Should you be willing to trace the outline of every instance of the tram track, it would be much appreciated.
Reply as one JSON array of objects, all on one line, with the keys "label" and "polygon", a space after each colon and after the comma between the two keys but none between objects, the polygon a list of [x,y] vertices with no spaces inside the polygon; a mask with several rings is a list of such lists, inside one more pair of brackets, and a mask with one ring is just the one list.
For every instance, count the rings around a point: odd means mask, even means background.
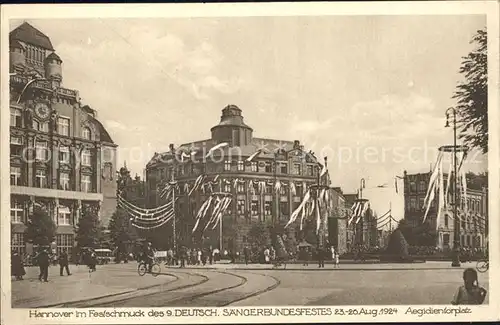
[{"label": "tram track", "polygon": [[[191,272],[162,272],[158,275],[166,275],[174,277],[176,279],[164,285],[160,284],[157,284],[120,294],[107,296],[94,299],[88,299],[56,306],[59,307],[87,308],[92,307],[116,307],[121,303],[135,299],[149,297],[161,293],[165,293],[177,290],[186,289],[197,286],[209,281],[209,277],[199,273]],[[189,276],[200,277],[202,281],[197,281],[195,282],[173,287],[166,290],[160,290],[164,286],[170,286],[181,280],[179,276],[180,274]],[[150,292],[144,292],[149,290]]]}]

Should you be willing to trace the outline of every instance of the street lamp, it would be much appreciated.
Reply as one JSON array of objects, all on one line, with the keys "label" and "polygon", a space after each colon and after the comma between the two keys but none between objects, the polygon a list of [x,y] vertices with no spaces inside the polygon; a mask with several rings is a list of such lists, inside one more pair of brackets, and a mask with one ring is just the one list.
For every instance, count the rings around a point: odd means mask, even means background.
[{"label": "street lamp", "polygon": [[47,81],[47,79],[45,78],[36,78],[29,80],[24,87],[20,93],[18,98],[16,102],[18,104],[19,104],[22,97],[22,96],[29,86],[34,83],[38,81]]},{"label": "street lamp", "polygon": [[454,141],[452,149],[453,149],[453,166],[454,170],[453,189],[454,221],[454,253],[452,259],[452,267],[460,267],[460,254],[459,256],[460,248],[460,222],[458,216],[458,205],[459,203],[457,197],[458,188],[457,181],[458,180],[457,173],[457,136],[456,132],[457,128],[456,117],[456,111],[452,106],[445,111],[446,117],[446,122],[445,127],[450,127],[450,114],[454,115],[453,116],[453,137]]}]

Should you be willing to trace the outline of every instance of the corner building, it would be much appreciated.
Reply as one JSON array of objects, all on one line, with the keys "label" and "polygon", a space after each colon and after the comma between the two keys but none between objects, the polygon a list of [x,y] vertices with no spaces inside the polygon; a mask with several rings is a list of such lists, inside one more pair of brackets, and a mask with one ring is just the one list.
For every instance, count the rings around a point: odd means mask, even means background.
[{"label": "corner building", "polygon": [[25,22],[9,34],[10,54],[10,168],[11,202],[10,208],[12,236],[12,248],[23,254],[31,254],[32,247],[24,238],[27,221],[32,212],[35,204],[41,205],[52,217],[57,227],[56,244],[58,253],[64,250],[70,253],[75,245],[75,234],[80,216],[82,205],[98,206],[102,225],[107,226],[108,220],[116,207],[115,151],[117,146],[99,120],[96,111],[81,103],[78,91],[62,87],[62,60],[55,52],[50,39],[40,31]]},{"label": "corner building", "polygon": [[[484,186],[472,188],[468,183],[465,200],[461,198],[459,203],[460,223],[460,247],[474,248],[483,249],[487,247],[488,241],[488,189]],[[405,207],[404,218],[411,224],[416,227],[422,223],[425,213],[424,202],[432,172],[425,173],[409,174],[404,170],[404,197]],[[451,206],[449,210],[443,210],[439,219],[437,219],[439,204],[439,195],[437,195],[431,205],[426,220],[432,231],[432,235],[435,236],[435,246],[443,250],[449,250],[453,248],[454,240],[454,230],[453,207]],[[451,187],[447,202],[453,202],[453,189]],[[444,189],[447,185],[446,182],[448,175],[444,173]],[[458,183],[458,191],[462,192],[462,185]],[[463,212],[467,206],[467,212]]]},{"label": "corner building", "polygon": [[[192,236],[192,230],[198,210],[209,194],[199,190],[188,196],[184,189],[186,182],[190,189],[199,175],[206,175],[208,180],[213,180],[217,174],[222,181],[220,187],[214,191],[228,192],[232,194],[232,204],[222,219],[222,248],[240,252],[248,242],[248,233],[253,224],[260,223],[267,225],[284,225],[288,222],[290,215],[299,205],[309,187],[318,183],[320,166],[313,154],[307,153],[299,141],[278,140],[254,137],[252,128],[244,123],[241,109],[234,105],[229,105],[222,110],[220,123],[211,128],[211,138],[180,145],[177,149],[172,143],[168,152],[156,153],[146,167],[146,200],[149,207],[157,206],[162,203],[157,189],[161,183],[173,178],[178,182],[180,195],[177,210],[177,234],[184,243],[197,242]],[[298,221],[286,229],[288,247],[293,246],[302,234],[299,230]],[[219,247],[220,239],[220,229],[210,230],[203,234],[213,247]],[[211,158],[203,159],[210,149],[221,143],[229,143],[226,147],[214,151]],[[188,152],[197,151],[193,159],[182,160],[179,156],[184,152]],[[317,241],[313,230],[308,237],[304,231],[304,237],[310,242]],[[265,182],[265,189],[252,188],[252,184]],[[260,149],[261,153],[250,162],[246,160],[251,156]],[[329,180],[327,175],[320,180],[323,185],[329,185]],[[274,183],[284,184],[279,191],[274,191]],[[325,226],[323,235],[327,238],[331,227]],[[295,191],[291,190],[290,183],[294,183]],[[305,225],[315,229],[315,225]],[[172,230],[166,230],[169,236]],[[239,180],[236,186],[234,180]]]}]

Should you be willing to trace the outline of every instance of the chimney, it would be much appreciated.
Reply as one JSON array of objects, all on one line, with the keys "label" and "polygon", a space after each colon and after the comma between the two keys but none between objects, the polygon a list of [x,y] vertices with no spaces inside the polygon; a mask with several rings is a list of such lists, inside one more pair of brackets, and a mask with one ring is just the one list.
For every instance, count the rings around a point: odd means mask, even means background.
[{"label": "chimney", "polygon": [[170,143],[172,144],[169,144],[169,149],[172,153],[173,152],[175,151],[174,144]]},{"label": "chimney", "polygon": [[295,149],[299,149],[300,147],[300,141],[298,140],[294,140],[294,143],[293,148]]}]

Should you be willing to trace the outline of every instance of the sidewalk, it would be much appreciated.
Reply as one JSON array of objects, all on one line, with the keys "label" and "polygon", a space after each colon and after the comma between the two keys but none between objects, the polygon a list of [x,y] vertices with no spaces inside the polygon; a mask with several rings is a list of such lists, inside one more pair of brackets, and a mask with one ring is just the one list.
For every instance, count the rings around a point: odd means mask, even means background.
[{"label": "sidewalk", "polygon": [[186,266],[186,269],[220,269],[257,270],[283,270],[306,271],[350,271],[348,270],[369,271],[396,270],[428,270],[457,269],[476,268],[476,262],[466,263],[462,263],[459,268],[451,267],[451,262],[436,261],[419,263],[373,263],[369,262],[365,263],[358,262],[344,263],[346,264],[340,263],[336,269],[333,263],[325,263],[325,268],[318,268],[318,264],[317,261],[310,262],[308,266],[304,266],[300,263],[295,262],[286,265],[286,269],[282,266],[275,268],[273,268],[272,264],[249,264],[247,265],[238,263],[234,264],[223,261],[215,264],[203,266],[195,265],[190,265]]},{"label": "sidewalk", "polygon": [[[12,299],[12,308],[26,308],[58,305],[72,301],[86,300],[101,297],[117,295],[164,284],[175,280],[175,277],[165,274],[155,277],[147,274],[141,278],[137,273],[137,263],[130,263],[126,264],[112,264],[104,266],[98,266],[96,272],[89,273],[86,266],[78,265],[80,266],[70,265],[71,276],[66,275],[62,276],[59,275],[59,266],[51,266],[49,269],[49,282],[45,283],[38,280],[39,269],[35,267],[27,267],[24,281],[11,281]],[[168,274],[168,270],[164,269],[161,271]]]}]

